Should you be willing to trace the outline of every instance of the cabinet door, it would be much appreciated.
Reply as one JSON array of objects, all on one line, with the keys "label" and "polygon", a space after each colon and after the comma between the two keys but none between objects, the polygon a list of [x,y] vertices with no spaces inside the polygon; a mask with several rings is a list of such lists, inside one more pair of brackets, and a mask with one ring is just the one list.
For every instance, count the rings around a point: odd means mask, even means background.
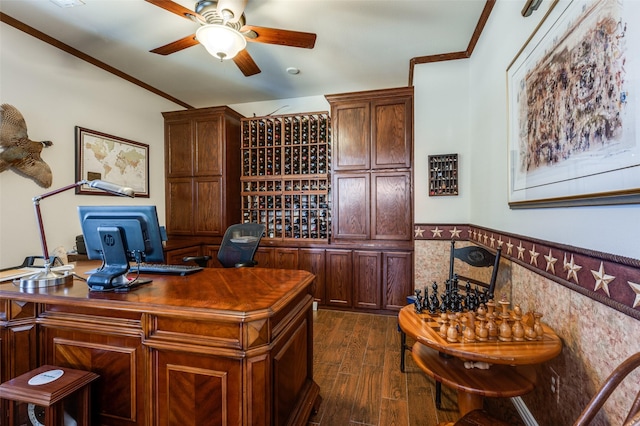
[{"label": "cabinet door", "polygon": [[351,250],[326,250],[326,291],[327,305],[338,306],[348,308],[352,307],[352,254]]},{"label": "cabinet door", "polygon": [[165,145],[166,178],[191,176],[194,172],[192,167],[193,161],[192,128],[190,120],[182,120],[178,121],[169,121],[165,123]]},{"label": "cabinet door", "polygon": [[385,309],[398,311],[406,305],[406,297],[413,293],[413,259],[412,252],[388,252],[383,254],[382,263],[383,261],[382,281],[383,303],[383,308]]},{"label": "cabinet door", "polygon": [[337,240],[342,239],[353,239],[360,240],[369,238],[370,228],[370,200],[369,196],[370,188],[370,177],[369,173],[349,174],[334,174],[333,197],[333,203],[332,238]]},{"label": "cabinet door", "polygon": [[[214,354],[199,354],[176,350],[161,350],[151,349],[152,371],[157,372],[153,379],[153,385],[150,399],[153,411],[157,416],[153,424],[162,425],[243,425],[243,396],[243,379],[250,383],[250,378],[245,378],[242,370],[243,360],[220,356]],[[256,375],[265,370],[256,367]],[[113,422],[109,424],[121,424]]]},{"label": "cabinet door", "polygon": [[267,247],[258,247],[254,256],[254,260],[257,261],[257,266],[261,268],[274,268],[274,249]]},{"label": "cabinet door", "polygon": [[219,177],[210,177],[206,178],[196,178],[194,181],[196,197],[194,204],[194,231],[195,235],[218,236],[224,235],[226,228],[224,229],[222,215],[224,202],[223,197],[223,178]]},{"label": "cabinet door", "polygon": [[380,309],[381,303],[381,290],[380,286],[381,264],[381,253],[377,251],[353,251],[354,277],[354,307],[358,308],[373,309]]},{"label": "cabinet door", "polygon": [[168,234],[175,235],[191,235],[193,232],[193,208],[194,204],[193,187],[193,180],[190,178],[179,178],[177,179],[168,179],[166,183],[166,195],[167,211],[166,213],[167,221],[166,225]]},{"label": "cabinet door", "polygon": [[410,168],[412,156],[412,97],[402,97],[400,98],[373,101],[371,104],[372,118],[371,163],[371,169],[392,168]]},{"label": "cabinet door", "polygon": [[[40,365],[39,354],[36,331],[35,316],[29,315],[33,317],[31,322],[25,322],[19,325],[12,325],[0,328],[0,360],[4,362],[0,366],[0,382],[3,382],[28,372]],[[14,305],[20,310],[21,305],[27,310],[35,312],[35,303],[26,303],[22,305],[22,302],[2,300],[2,302],[5,306]],[[6,371],[2,371],[2,366],[6,367]],[[3,356],[7,357],[5,360]]]},{"label": "cabinet door", "polygon": [[371,210],[371,239],[384,240],[412,240],[412,221],[411,172],[382,172],[372,173],[371,180],[372,191]]},{"label": "cabinet door", "polygon": [[298,266],[298,248],[274,248],[274,268],[291,269],[296,269]]},{"label": "cabinet door", "polygon": [[325,249],[299,249],[298,269],[305,270],[314,274],[315,276],[315,282],[314,299],[321,305],[325,304]]},{"label": "cabinet door", "polygon": [[370,168],[370,107],[369,102],[357,102],[359,103],[337,104],[332,109],[332,128],[333,138],[336,142],[334,146],[332,162],[332,167],[333,171],[362,170]]},{"label": "cabinet door", "polygon": [[194,176],[201,176],[222,175],[223,171],[222,138],[224,127],[222,115],[218,115],[214,117],[208,116],[194,120],[195,145],[194,172]]},{"label": "cabinet door", "polygon": [[166,251],[165,255],[165,259],[166,263],[179,265],[184,263],[182,259],[187,256],[201,256],[201,251],[199,246],[195,246],[193,247],[189,247],[178,249],[170,250]]}]

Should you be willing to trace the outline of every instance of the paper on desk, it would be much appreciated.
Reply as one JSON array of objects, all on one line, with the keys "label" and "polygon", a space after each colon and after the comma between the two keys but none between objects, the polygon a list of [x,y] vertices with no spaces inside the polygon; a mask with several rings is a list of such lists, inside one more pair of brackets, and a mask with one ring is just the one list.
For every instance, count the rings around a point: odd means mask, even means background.
[{"label": "paper on desk", "polygon": [[[0,282],[8,281],[20,278],[27,276],[32,275],[43,270],[43,268],[27,267],[21,268],[16,268],[3,271],[0,271]],[[64,271],[73,271],[74,267],[73,265],[64,265],[52,268],[50,270],[59,272]]]}]

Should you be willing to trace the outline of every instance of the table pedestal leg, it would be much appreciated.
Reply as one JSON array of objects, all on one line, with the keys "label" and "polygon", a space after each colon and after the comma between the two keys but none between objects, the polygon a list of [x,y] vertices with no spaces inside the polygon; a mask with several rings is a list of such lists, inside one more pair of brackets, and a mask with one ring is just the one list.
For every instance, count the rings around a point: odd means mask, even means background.
[{"label": "table pedestal leg", "polygon": [[473,394],[459,390],[457,391],[458,401],[458,405],[460,416],[461,417],[469,412],[474,410],[483,408],[483,403],[484,397],[481,395]]}]

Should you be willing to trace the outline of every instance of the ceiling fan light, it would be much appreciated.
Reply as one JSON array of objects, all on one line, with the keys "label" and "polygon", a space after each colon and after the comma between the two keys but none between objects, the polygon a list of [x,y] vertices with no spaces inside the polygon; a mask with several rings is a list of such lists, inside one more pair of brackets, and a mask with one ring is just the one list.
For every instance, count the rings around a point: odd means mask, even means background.
[{"label": "ceiling fan light", "polygon": [[201,26],[196,32],[196,38],[207,50],[211,55],[221,60],[226,60],[231,59],[237,55],[240,51],[246,48],[246,40],[243,35],[234,29],[224,25],[214,24]]}]

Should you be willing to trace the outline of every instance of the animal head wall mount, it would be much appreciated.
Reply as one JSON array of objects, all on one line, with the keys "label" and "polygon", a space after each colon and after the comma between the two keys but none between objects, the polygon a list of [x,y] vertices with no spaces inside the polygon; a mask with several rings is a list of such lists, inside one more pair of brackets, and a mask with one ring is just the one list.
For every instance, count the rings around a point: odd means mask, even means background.
[{"label": "animal head wall mount", "polygon": [[43,148],[53,145],[52,141],[33,141],[28,138],[26,123],[22,115],[14,106],[7,104],[0,105],[0,147],[2,150],[0,153],[0,172],[11,168],[18,173],[32,179],[42,187],[47,188],[51,186],[52,182],[52,173],[50,167],[42,159],[40,155]]}]

